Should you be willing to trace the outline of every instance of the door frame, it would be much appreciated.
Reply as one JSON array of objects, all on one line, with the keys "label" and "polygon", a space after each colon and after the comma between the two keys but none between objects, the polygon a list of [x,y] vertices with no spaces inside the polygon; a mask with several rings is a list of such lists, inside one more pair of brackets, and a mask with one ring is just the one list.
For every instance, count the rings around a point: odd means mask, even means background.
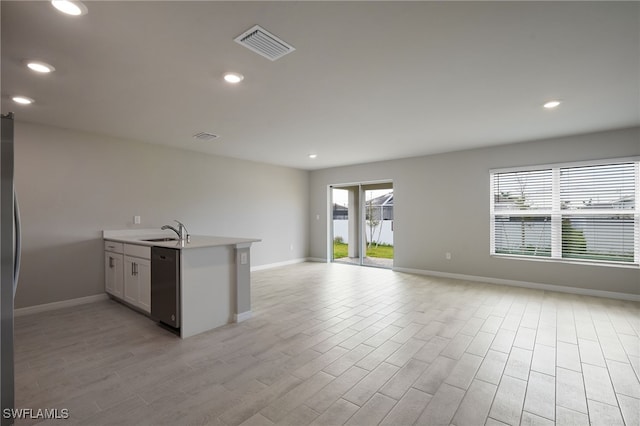
[{"label": "door frame", "polygon": [[328,263],[334,262],[333,243],[334,237],[333,214],[333,189],[342,189],[358,187],[358,221],[357,226],[359,230],[358,235],[358,261],[357,265],[361,266],[376,267],[380,266],[364,264],[364,259],[366,256],[366,208],[365,191],[370,190],[375,190],[377,186],[381,186],[377,189],[387,189],[390,185],[390,189],[394,189],[394,183],[393,179],[382,179],[380,180],[332,184],[327,185],[327,259]]}]

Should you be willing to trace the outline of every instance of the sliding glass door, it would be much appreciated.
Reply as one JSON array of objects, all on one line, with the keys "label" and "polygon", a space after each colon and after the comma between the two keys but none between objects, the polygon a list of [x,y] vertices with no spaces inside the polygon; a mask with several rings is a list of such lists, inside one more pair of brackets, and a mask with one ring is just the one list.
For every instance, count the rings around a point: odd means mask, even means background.
[{"label": "sliding glass door", "polygon": [[370,189],[363,189],[364,195],[363,201],[364,203],[364,236],[363,241],[365,254],[362,259],[362,264],[366,266],[374,266],[386,268],[392,268],[394,255],[393,236],[393,187],[388,188]]},{"label": "sliding glass door", "polygon": [[394,220],[393,209],[394,205],[393,192],[393,185],[390,181],[382,183],[362,183],[346,185],[335,185],[330,188],[331,217],[330,236],[332,241],[331,250],[331,259],[335,262],[386,268],[393,268],[393,226]]}]

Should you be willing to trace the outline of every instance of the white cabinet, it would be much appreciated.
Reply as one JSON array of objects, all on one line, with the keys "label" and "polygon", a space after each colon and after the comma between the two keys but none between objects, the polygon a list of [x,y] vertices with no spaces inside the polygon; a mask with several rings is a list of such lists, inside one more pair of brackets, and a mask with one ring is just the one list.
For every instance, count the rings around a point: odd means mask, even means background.
[{"label": "white cabinet", "polygon": [[104,247],[105,251],[105,291],[110,294],[118,298],[123,298],[124,280],[124,271],[123,267],[124,263],[124,244],[110,241],[105,241]]},{"label": "white cabinet", "polygon": [[125,256],[124,261],[124,300],[148,313],[151,311],[151,265],[150,260],[131,256]]},{"label": "white cabinet", "polygon": [[105,288],[106,292],[147,313],[151,313],[151,274],[150,247],[146,246],[109,241],[105,241]]},{"label": "white cabinet", "polygon": [[106,251],[105,254],[105,289],[107,293],[119,298],[123,298],[124,280],[124,273],[123,266],[124,258],[123,254]]}]

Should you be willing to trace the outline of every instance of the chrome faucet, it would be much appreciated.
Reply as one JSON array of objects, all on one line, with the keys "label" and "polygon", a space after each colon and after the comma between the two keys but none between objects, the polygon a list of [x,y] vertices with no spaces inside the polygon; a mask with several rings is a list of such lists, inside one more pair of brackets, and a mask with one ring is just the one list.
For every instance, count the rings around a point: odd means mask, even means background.
[{"label": "chrome faucet", "polygon": [[165,230],[169,229],[176,233],[177,237],[178,235],[179,240],[181,236],[179,231],[177,229],[170,225],[165,225],[161,227],[161,230]]},{"label": "chrome faucet", "polygon": [[182,223],[176,220],[173,220],[178,223],[178,229],[170,225],[165,225],[161,227],[161,230],[164,230],[169,229],[176,233],[177,236],[180,241],[185,241],[185,239],[187,243],[190,242],[190,235],[187,230],[186,226]]},{"label": "chrome faucet", "polygon": [[179,236],[180,240],[186,240],[186,242],[190,242],[190,235],[185,225],[179,221],[175,220],[174,220],[178,225]]}]

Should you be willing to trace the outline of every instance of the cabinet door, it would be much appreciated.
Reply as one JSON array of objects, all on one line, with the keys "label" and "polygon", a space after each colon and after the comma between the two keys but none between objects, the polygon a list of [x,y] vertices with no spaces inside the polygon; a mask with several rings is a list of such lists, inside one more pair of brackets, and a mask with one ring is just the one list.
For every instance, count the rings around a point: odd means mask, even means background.
[{"label": "cabinet door", "polygon": [[138,306],[147,313],[151,313],[151,270],[150,268],[151,264],[149,260],[143,259],[136,259],[136,273],[138,281],[139,297],[138,302]]},{"label": "cabinet door", "polygon": [[105,290],[107,293],[114,294],[114,267],[113,254],[105,251]]},{"label": "cabinet door", "polygon": [[123,295],[123,283],[124,279],[123,268],[123,255],[110,252],[105,252],[105,290],[112,295],[122,299]]},{"label": "cabinet door", "polygon": [[116,254],[114,257],[114,295],[122,299],[124,296],[124,256],[121,254]]},{"label": "cabinet door", "polygon": [[136,273],[135,274],[136,262],[140,260],[138,259],[126,256],[124,259],[124,300],[129,303],[135,306],[138,306],[139,294],[139,288],[138,279]]}]

